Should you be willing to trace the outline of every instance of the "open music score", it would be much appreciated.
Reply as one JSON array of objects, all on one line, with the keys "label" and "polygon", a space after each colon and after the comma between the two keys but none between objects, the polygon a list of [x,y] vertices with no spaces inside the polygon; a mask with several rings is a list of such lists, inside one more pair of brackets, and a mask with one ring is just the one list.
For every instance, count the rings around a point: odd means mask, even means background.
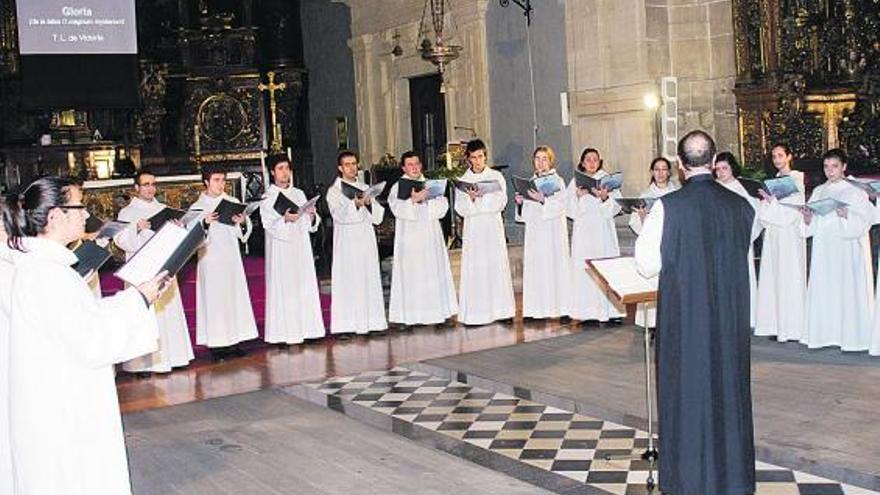
[{"label": "open music score", "polygon": [[634,257],[624,256],[600,258],[586,261],[586,270],[597,282],[602,290],[613,298],[616,303],[623,306],[645,302],[653,302],[657,300],[658,282],[658,277],[645,278],[638,271]]}]

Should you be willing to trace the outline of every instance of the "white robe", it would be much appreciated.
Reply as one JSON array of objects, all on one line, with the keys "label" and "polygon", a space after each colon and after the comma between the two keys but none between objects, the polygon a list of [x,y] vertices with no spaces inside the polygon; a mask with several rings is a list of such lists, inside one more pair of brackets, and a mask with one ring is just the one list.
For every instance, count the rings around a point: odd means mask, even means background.
[{"label": "white robe", "polygon": [[[341,192],[342,179],[338,177],[327,193],[327,201],[333,220],[333,250],[331,298],[331,333],[352,333],[364,334],[387,329],[377,243],[374,226],[382,222],[385,210],[375,199],[367,206],[359,208]],[[356,182],[357,187],[365,189],[368,185]]]},{"label": "white robe", "polygon": [[[625,316],[611,301],[586,270],[586,260],[590,259],[619,256],[620,252],[614,218],[622,208],[613,198],[621,198],[620,190],[612,191],[604,203],[590,193],[578,198],[574,178],[570,183],[568,189],[570,204],[567,210],[568,216],[573,219],[570,274],[572,282],[570,309],[570,317],[580,320],[595,320],[606,322],[612,318],[620,318]],[[599,170],[592,178],[599,179],[609,174],[603,170]]]},{"label": "white robe", "polygon": [[448,199],[442,196],[417,204],[409,200],[398,200],[398,184],[394,184],[389,191],[389,206],[395,217],[394,257],[389,308],[389,318],[391,322],[409,325],[424,325],[441,323],[458,312],[458,307],[447,250],[440,222],[448,210]]},{"label": "white robe", "polygon": [[756,324],[757,307],[759,303],[757,296],[757,285],[756,268],[754,254],[754,242],[760,234],[763,227],[757,217],[757,212],[760,202],[757,198],[751,196],[736,178],[727,183],[718,182],[728,189],[736,193],[748,201],[755,211],[755,218],[753,225],[748,255],[749,284],[750,290],[750,327],[754,328]]},{"label": "white robe", "polygon": [[806,332],[801,341],[811,348],[838,346],[845,351],[863,351],[868,349],[871,340],[873,308],[872,281],[872,267],[868,232],[873,222],[874,212],[866,193],[846,181],[842,180],[835,183],[826,183],[816,187],[811,194],[810,201],[831,198],[847,203],[847,217],[843,218],[832,212],[824,216],[814,215],[805,233],[813,238],[809,281],[807,291],[807,323]]},{"label": "white robe", "polygon": [[130,494],[130,487],[124,439],[113,369],[115,363],[154,351],[158,344],[158,331],[155,317],[136,288],[129,288],[109,298],[97,299],[77,273],[69,267],[77,260],[71,251],[49,239],[26,239],[26,253],[16,257],[12,286],[9,379],[11,442],[16,495],[61,495]]},{"label": "white robe", "polygon": [[305,340],[324,337],[325,331],[315,270],[310,234],[316,231],[322,220],[316,213],[313,221],[305,212],[296,222],[288,222],[273,208],[278,195],[283,194],[299,207],[308,201],[303,191],[292,186],[282,189],[273,184],[269,186],[266,196],[259,209],[265,232],[266,269],[265,342],[299,344]]},{"label": "white robe", "polygon": [[[669,181],[666,188],[660,188],[653,182],[644,190],[640,193],[639,198],[651,198],[656,199],[681,188],[677,183]],[[641,231],[643,223],[637,212],[631,213],[628,225],[635,234],[639,235]]]},{"label": "white robe", "polygon": [[[209,225],[207,238],[198,253],[196,296],[196,336],[197,344],[209,347],[224,347],[233,345],[246,340],[256,338],[258,335],[238,242],[243,239],[242,228],[214,221]],[[205,216],[209,215],[222,199],[234,202],[240,201],[225,194],[214,198],[202,193],[190,209],[202,209]]]},{"label": "white robe", "polygon": [[522,316],[533,318],[554,318],[569,315],[569,310],[571,277],[570,272],[571,263],[566,212],[569,193],[562,178],[554,172],[551,176],[556,181],[559,191],[546,199],[543,204],[525,198],[521,206],[516,209],[516,220],[525,223],[523,265]]},{"label": "white robe", "polygon": [[[640,326],[656,327],[656,302],[645,302],[637,305],[635,323]],[[676,182],[669,181],[666,188],[660,188],[653,182],[638,196],[641,198],[652,198],[656,199],[681,188]],[[628,225],[633,232],[638,236],[641,232],[643,223],[637,212],[631,213]]]},{"label": "white robe", "polygon": [[501,186],[501,191],[486,194],[472,201],[466,193],[455,189],[455,212],[464,218],[461,258],[459,294],[459,322],[468,325],[483,325],[498,320],[515,317],[515,304],[505,232],[501,214],[507,203],[506,181],[500,172],[487,167],[479,175],[468,169],[459,180],[473,183],[495,179]]},{"label": "white robe", "polygon": [[9,410],[8,392],[9,388],[9,326],[12,278],[13,274],[13,253],[3,241],[0,245],[0,493],[7,494],[12,494],[12,471],[10,445]]},{"label": "white robe", "polygon": [[[123,364],[123,369],[130,372],[170,372],[173,367],[186,366],[194,357],[187,323],[176,276],[171,285],[153,307],[159,326],[159,347],[156,352],[133,359]],[[155,234],[155,230],[147,229],[137,232],[137,222],[141,219],[147,219],[163,209],[165,205],[155,200],[148,202],[136,197],[118,213],[118,220],[129,222],[129,226],[114,237],[114,241],[118,247],[124,250],[128,259]]]},{"label": "white robe", "polygon": [[[761,254],[761,261],[758,280],[757,306],[755,334],[763,336],[776,336],[779,341],[800,341],[806,329],[806,245],[803,233],[802,214],[797,210],[780,205],[776,198],[769,201],[762,201],[758,209],[759,218],[765,230]],[[803,205],[805,199],[803,173],[798,171],[791,171],[791,176],[800,192],[783,199],[782,203]]]},{"label": "white robe", "polygon": [[[875,284],[875,297],[873,321],[873,329],[871,341],[869,347],[869,354],[873,356],[880,356],[880,272],[878,272]],[[880,223],[880,199],[877,199],[874,208],[874,224]],[[880,264],[880,260],[878,260],[878,264]]]}]

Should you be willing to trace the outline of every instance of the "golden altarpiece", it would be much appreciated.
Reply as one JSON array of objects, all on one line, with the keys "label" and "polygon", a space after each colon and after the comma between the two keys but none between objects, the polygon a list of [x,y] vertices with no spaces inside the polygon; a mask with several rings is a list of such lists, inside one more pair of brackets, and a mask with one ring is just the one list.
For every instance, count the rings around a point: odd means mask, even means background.
[{"label": "golden altarpiece", "polygon": [[308,133],[307,74],[303,62],[299,0],[137,0],[138,49],[140,108],[123,109],[45,109],[41,111],[21,111],[15,0],[0,0],[0,180],[9,188],[47,174],[73,175],[83,180],[90,191],[86,198],[95,213],[111,218],[130,190],[132,170],[145,167],[163,177],[159,195],[172,206],[185,206],[195,200],[200,189],[199,172],[208,164],[230,172],[229,190],[244,200],[259,197],[265,189],[261,155],[270,151],[290,153],[298,158],[298,184],[307,186],[312,175]]},{"label": "golden altarpiece", "polygon": [[880,0],[733,0],[736,43],[737,84],[736,89],[742,159],[747,168],[761,169],[774,142],[786,142],[807,169],[818,164],[816,158],[831,147],[842,147],[849,153],[852,169],[876,173],[880,164]]}]

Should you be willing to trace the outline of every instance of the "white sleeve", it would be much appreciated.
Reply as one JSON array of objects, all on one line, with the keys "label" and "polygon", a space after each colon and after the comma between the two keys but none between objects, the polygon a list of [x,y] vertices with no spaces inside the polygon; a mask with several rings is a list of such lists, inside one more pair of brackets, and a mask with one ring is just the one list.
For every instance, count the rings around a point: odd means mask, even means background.
[{"label": "white sleeve", "polygon": [[642,229],[642,222],[637,212],[630,213],[630,218],[628,224],[632,231],[638,236]]},{"label": "white sleeve", "polygon": [[637,266],[640,273],[646,277],[651,277],[660,273],[662,263],[661,252],[661,247],[664,219],[665,214],[662,200],[658,200],[653,206],[651,210],[646,217],[640,234],[636,240],[635,247],[635,257]]},{"label": "white sleeve", "polygon": [[261,220],[266,234],[275,239],[283,241],[291,241],[293,232],[292,224],[286,222],[284,217],[274,210],[274,203],[277,196],[271,196],[263,200],[259,208]]},{"label": "white sleeve", "polygon": [[326,200],[334,223],[339,224],[355,224],[364,222],[365,218],[361,208],[357,208],[353,200],[347,198],[337,187],[332,187],[328,190]]},{"label": "white sleeve", "polygon": [[[90,368],[98,368],[124,361],[155,351],[158,346],[158,329],[154,312],[146,305],[140,293],[133,286],[110,297],[101,299],[94,298],[85,283],[74,273],[61,273],[56,269],[48,267],[29,271],[18,277],[19,307],[32,308],[34,314],[30,316],[35,325],[60,342],[73,359]],[[43,311],[46,300],[55,300],[64,311]],[[89,291],[85,299],[79,295],[79,291]]]},{"label": "white sleeve", "polygon": [[402,200],[398,198],[398,184],[394,184],[390,189],[388,197],[388,203],[394,217],[398,219],[410,221],[418,221],[422,215],[420,215],[420,205],[415,204],[409,199]]}]

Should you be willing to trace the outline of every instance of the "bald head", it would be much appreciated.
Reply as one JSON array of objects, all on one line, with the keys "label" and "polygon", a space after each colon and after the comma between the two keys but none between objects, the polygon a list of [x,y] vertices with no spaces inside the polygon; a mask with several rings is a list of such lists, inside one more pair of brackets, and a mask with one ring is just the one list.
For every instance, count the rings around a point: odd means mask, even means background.
[{"label": "bald head", "polygon": [[715,141],[705,132],[697,130],[688,133],[678,143],[677,153],[682,165],[688,169],[699,167],[705,167],[709,168],[712,166],[714,157],[716,153]]}]

